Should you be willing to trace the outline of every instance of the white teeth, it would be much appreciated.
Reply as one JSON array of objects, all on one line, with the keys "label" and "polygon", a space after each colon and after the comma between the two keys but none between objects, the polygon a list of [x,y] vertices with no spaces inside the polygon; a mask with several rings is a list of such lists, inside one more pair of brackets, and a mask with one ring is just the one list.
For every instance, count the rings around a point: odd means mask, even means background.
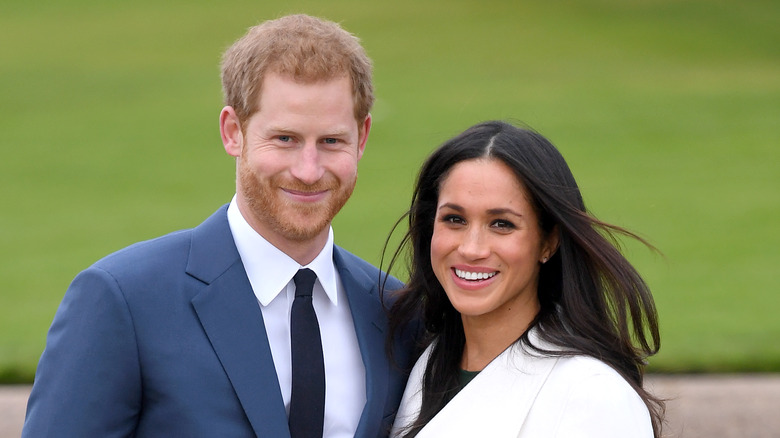
[{"label": "white teeth", "polygon": [[496,272],[492,272],[488,273],[484,272],[471,272],[455,269],[455,272],[458,277],[463,279],[472,281],[477,280],[484,280],[492,277],[496,275]]}]

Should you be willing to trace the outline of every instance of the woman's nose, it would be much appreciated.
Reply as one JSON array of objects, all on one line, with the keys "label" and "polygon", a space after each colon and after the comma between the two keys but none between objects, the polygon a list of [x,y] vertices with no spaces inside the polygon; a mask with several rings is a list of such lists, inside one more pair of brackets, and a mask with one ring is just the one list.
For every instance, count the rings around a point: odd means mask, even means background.
[{"label": "woman's nose", "polygon": [[476,260],[485,258],[489,256],[490,250],[484,235],[478,228],[472,227],[464,233],[463,240],[459,246],[459,252],[466,258],[472,260]]}]

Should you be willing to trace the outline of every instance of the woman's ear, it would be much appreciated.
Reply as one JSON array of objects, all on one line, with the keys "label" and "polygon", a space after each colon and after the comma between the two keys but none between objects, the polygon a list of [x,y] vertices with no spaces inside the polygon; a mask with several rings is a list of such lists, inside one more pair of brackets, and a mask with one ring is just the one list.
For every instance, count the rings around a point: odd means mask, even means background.
[{"label": "woman's ear", "polygon": [[540,261],[541,263],[545,263],[557,252],[559,245],[559,229],[556,223],[547,235],[542,249],[542,257]]}]

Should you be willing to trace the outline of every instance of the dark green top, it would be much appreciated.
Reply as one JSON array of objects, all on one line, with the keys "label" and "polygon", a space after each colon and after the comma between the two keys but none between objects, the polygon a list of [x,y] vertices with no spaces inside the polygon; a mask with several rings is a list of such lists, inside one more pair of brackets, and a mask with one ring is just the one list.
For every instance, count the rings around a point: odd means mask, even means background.
[{"label": "dark green top", "polygon": [[459,379],[459,391],[463,389],[466,385],[478,375],[480,371],[467,371],[460,368]]}]

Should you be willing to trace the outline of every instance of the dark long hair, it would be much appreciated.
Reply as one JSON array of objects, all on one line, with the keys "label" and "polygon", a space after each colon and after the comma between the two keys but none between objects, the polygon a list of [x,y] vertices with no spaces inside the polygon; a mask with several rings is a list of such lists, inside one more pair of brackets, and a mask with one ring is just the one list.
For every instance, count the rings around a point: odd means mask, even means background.
[{"label": "dark long hair", "polygon": [[664,409],[663,402],[643,389],[643,372],[647,358],[658,351],[660,344],[657,314],[652,296],[646,283],[618,249],[616,235],[630,236],[650,246],[644,240],[625,229],[602,222],[589,215],[576,182],[562,155],[546,138],[536,132],[499,121],[479,123],[446,142],[426,160],[417,179],[408,216],[408,231],[391,259],[389,269],[409,250],[409,282],[397,296],[390,310],[391,334],[422,318],[426,335],[422,348],[436,340],[424,377],[421,412],[405,436],[413,436],[442,409],[457,391],[459,366],[465,342],[461,317],[449,301],[431,266],[430,253],[436,207],[441,183],[458,162],[483,158],[499,160],[513,170],[526,189],[537,212],[543,233],[558,232],[559,249],[540,269],[538,287],[540,310],[531,325],[543,340],[558,347],[557,351],[548,351],[531,344],[527,331],[517,341],[531,349],[547,355],[587,355],[605,362],[622,375],[644,401],[650,411],[655,437],[660,436]]}]

